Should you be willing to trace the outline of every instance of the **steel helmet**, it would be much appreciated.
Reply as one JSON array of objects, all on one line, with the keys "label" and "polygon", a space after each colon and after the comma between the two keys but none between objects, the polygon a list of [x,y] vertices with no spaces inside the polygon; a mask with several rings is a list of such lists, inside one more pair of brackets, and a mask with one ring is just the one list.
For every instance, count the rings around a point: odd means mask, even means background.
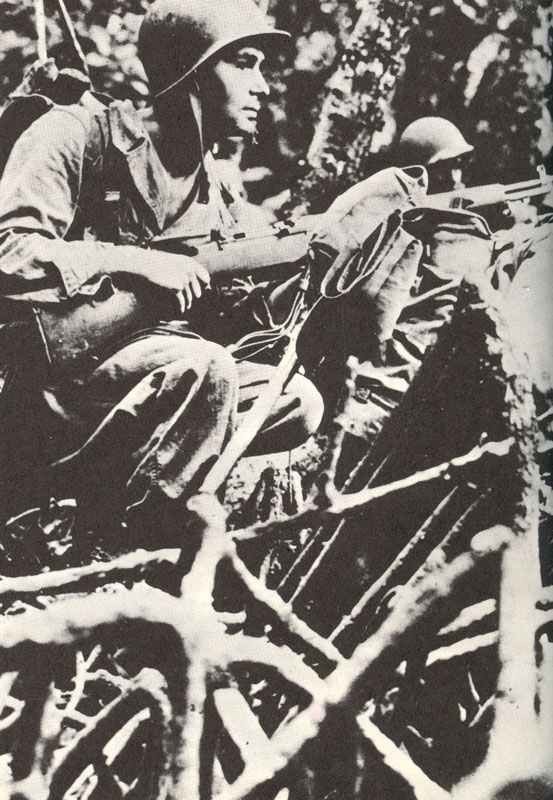
[{"label": "steel helmet", "polygon": [[271,27],[267,18],[253,0],[156,0],[148,9],[142,22],[139,34],[138,51],[149,81],[151,94],[155,97],[162,95],[187,78],[204,62],[227,45],[249,38],[289,39],[290,33]]},{"label": "steel helmet", "polygon": [[429,116],[417,119],[406,127],[399,140],[398,149],[399,158],[402,165],[415,164],[430,165],[440,161],[456,158],[473,150],[473,146],[467,142],[457,127],[446,118]]}]

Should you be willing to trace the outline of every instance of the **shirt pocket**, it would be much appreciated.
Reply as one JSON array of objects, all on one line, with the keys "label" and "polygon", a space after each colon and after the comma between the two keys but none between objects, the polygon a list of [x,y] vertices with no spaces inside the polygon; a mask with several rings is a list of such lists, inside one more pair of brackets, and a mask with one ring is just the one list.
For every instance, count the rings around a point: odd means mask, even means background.
[{"label": "shirt pocket", "polygon": [[155,233],[148,224],[142,208],[143,202],[139,196],[133,197],[132,193],[116,190],[107,190],[105,196],[102,211],[102,221],[99,227],[102,232],[102,238],[115,244],[141,246],[148,242]]}]

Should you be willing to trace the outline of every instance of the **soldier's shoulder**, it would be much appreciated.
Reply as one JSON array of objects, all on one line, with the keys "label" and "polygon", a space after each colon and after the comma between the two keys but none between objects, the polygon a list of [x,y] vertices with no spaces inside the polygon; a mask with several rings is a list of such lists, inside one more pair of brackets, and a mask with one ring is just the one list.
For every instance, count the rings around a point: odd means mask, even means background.
[{"label": "soldier's shoulder", "polygon": [[129,139],[135,140],[138,134],[144,130],[140,115],[130,101],[114,100],[107,96],[87,91],[77,102],[70,104],[58,104],[51,101],[29,98],[27,102],[37,104],[42,103],[35,120],[29,126],[28,134],[50,143],[65,144],[69,146],[73,142],[76,147],[83,148],[93,162],[105,151],[111,142],[117,143]]},{"label": "soldier's shoulder", "polygon": [[43,95],[36,94],[18,98],[7,107],[3,121],[4,128],[17,133],[17,137],[25,141],[36,141],[44,144],[75,141],[85,143],[100,121],[105,112],[103,105],[94,98],[83,98],[77,102],[69,104],[60,104]]}]

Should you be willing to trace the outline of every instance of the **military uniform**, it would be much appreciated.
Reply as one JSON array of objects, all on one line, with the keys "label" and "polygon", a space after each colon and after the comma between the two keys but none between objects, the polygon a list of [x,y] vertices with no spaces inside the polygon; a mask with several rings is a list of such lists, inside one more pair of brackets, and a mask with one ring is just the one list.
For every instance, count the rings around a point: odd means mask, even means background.
[{"label": "military uniform", "polygon": [[[79,451],[78,462],[84,465],[94,451],[97,470],[111,464],[110,481],[122,480],[133,503],[153,488],[169,498],[188,496],[220,453],[243,412],[249,408],[266,383],[272,368],[260,365],[236,364],[225,348],[200,337],[182,321],[129,338],[80,367],[76,373],[59,377],[49,372],[39,355],[40,347],[32,324],[33,306],[63,304],[82,295],[100,297],[112,291],[111,279],[105,274],[106,262],[154,258],[146,245],[170,226],[199,243],[210,230],[210,219],[219,212],[212,196],[221,197],[220,187],[201,186],[197,172],[182,182],[184,212],[179,220],[167,221],[165,172],[139,115],[125,102],[106,106],[89,94],[78,106],[54,107],[28,128],[16,143],[0,183],[0,288],[5,336],[17,322],[33,341],[36,367],[25,389],[34,396],[33,418],[41,417],[41,432],[32,464],[46,463],[73,450]],[[290,381],[253,448],[256,453],[287,449],[301,443],[317,428],[322,412],[322,400],[310,382],[298,375]],[[226,202],[227,210],[240,225],[240,203]],[[112,192],[115,173],[118,192]],[[167,307],[167,319],[175,310]]]}]

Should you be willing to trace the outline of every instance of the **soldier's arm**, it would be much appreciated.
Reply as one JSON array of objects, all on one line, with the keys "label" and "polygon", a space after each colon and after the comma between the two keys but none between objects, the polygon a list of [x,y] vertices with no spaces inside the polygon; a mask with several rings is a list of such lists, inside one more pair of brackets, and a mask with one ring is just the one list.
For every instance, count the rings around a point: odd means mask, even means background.
[{"label": "soldier's arm", "polygon": [[27,129],[15,144],[0,182],[0,294],[24,301],[39,302],[56,302],[80,294],[94,294],[103,277],[121,273],[139,277],[171,291],[181,291],[203,274],[190,276],[187,272],[197,273],[205,268],[184,256],[177,257],[166,253],[157,253],[129,245],[122,246],[93,241],[67,241],[81,197],[87,137],[86,127],[76,116],[66,111],[54,110],[44,115]]}]

